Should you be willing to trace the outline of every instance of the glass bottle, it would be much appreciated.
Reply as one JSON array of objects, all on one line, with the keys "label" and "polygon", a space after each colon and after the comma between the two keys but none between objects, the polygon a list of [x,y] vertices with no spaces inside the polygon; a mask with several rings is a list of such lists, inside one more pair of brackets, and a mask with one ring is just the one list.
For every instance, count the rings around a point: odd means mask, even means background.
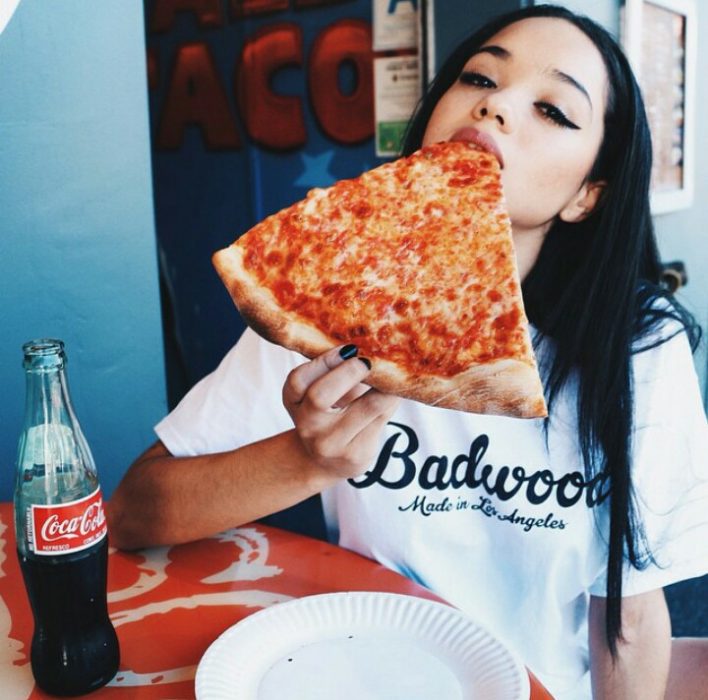
[{"label": "glass bottle", "polygon": [[18,555],[35,623],[31,649],[31,666],[37,685],[47,692],[57,695],[79,695],[103,686],[116,674],[119,662],[119,648],[116,633],[108,615],[106,591],[108,544],[105,514],[95,463],[72,406],[66,377],[64,344],[61,340],[44,339],[30,342],[23,346],[26,381],[26,400],[24,426],[19,440],[14,505]]}]

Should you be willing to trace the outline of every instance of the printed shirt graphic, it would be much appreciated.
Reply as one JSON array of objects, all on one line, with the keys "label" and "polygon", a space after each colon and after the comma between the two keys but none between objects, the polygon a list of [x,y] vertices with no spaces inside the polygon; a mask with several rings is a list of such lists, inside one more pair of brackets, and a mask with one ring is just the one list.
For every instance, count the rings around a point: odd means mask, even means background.
[{"label": "printed shirt graphic", "polygon": [[[542,421],[527,421],[446,411],[406,402],[387,426],[386,438],[373,471],[349,485],[337,487],[324,496],[328,524],[339,524],[340,544],[378,560],[430,587],[515,649],[552,690],[569,691],[586,672],[585,652],[568,651],[569,637],[585,633],[586,593],[603,575],[606,555],[597,535],[595,517],[602,526],[604,482],[584,479],[575,444],[567,439],[568,431],[550,428],[547,450]],[[547,662],[552,659],[558,670],[557,678]]]},{"label": "printed shirt graphic", "polygon": [[[607,482],[602,478],[586,478],[579,454],[572,385],[556,401],[546,435],[542,420],[524,420],[459,413],[404,400],[384,431],[378,457],[364,475],[322,494],[331,540],[374,559],[426,585],[509,645],[559,700],[590,697],[586,622],[588,594],[605,595]],[[708,539],[708,430],[686,337],[680,336],[635,358],[636,428],[634,440],[637,499],[652,550],[660,565],[626,573],[625,596],[646,591],[708,572],[708,552],[699,545]],[[287,372],[304,361],[300,356],[265,342],[248,329],[216,371],[197,384],[179,405],[155,430],[172,454],[185,455],[226,450],[290,429],[293,423],[279,400]]]}]

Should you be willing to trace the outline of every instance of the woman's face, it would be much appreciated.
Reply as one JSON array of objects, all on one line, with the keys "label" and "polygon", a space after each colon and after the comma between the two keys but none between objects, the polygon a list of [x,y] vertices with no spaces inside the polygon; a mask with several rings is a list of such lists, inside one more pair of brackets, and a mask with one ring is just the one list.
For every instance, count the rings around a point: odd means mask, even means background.
[{"label": "woman's face", "polygon": [[582,218],[600,190],[588,186],[587,179],[602,142],[608,79],[602,57],[590,39],[570,22],[555,18],[529,18],[510,25],[491,38],[467,62],[461,74],[436,105],[424,134],[423,145],[446,140],[472,140],[497,153],[502,165],[502,180],[515,238],[526,231],[544,235],[557,215],[568,220]]}]

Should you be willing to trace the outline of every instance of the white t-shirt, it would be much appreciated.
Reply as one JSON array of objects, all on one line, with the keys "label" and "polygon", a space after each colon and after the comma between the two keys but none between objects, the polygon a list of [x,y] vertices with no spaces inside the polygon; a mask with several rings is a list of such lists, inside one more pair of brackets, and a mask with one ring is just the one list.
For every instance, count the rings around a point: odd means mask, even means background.
[{"label": "white t-shirt", "polygon": [[[558,700],[590,698],[587,622],[588,595],[605,594],[606,551],[605,538],[607,485],[603,478],[586,479],[579,454],[573,389],[569,388],[558,398],[545,433],[543,421],[468,414],[404,400],[385,429],[378,458],[366,474],[350,482],[344,481],[323,494],[325,518],[331,540],[400,572],[435,591],[510,646]],[[635,394],[634,477],[641,517],[657,564],[627,572],[623,595],[637,594],[708,572],[708,431],[690,351],[683,333],[655,349],[634,356]],[[291,428],[293,423],[281,403],[282,386],[288,371],[304,361],[301,356],[265,342],[248,329],[213,374],[200,381],[155,431],[173,455],[182,456],[228,450]]]}]

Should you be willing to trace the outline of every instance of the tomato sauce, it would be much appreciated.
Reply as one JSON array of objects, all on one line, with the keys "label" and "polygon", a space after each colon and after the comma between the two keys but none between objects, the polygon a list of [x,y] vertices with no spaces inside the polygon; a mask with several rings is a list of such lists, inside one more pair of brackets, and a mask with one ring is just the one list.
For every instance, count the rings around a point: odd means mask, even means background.
[{"label": "tomato sauce", "polygon": [[[244,264],[272,292],[279,306],[304,318],[338,343],[355,342],[362,356],[384,357],[408,369],[412,374],[433,372],[441,376],[453,376],[473,364],[513,356],[526,340],[519,328],[522,313],[515,307],[493,317],[508,292],[517,293],[516,282],[507,282],[511,263],[509,253],[494,246],[479,248],[463,267],[458,259],[460,240],[474,243],[475,229],[482,227],[477,217],[457,213],[454,197],[466,197],[464,207],[472,207],[471,201],[498,205],[501,195],[496,161],[491,157],[462,161],[447,169],[445,197],[431,200],[413,212],[402,198],[399,205],[386,199],[385,187],[378,195],[352,180],[336,183],[333,201],[321,206],[317,216],[303,214],[302,208],[282,214],[275,224],[270,238],[254,236],[244,241]],[[484,221],[485,233],[504,232],[509,226],[504,214],[494,211]],[[381,239],[366,229],[368,220],[376,214],[386,219],[391,236]],[[412,185],[411,172],[396,164],[391,171],[398,187]],[[398,209],[404,210],[405,228],[397,223]],[[471,188],[470,193],[450,194],[450,189]],[[456,228],[440,224],[458,216]]]}]

